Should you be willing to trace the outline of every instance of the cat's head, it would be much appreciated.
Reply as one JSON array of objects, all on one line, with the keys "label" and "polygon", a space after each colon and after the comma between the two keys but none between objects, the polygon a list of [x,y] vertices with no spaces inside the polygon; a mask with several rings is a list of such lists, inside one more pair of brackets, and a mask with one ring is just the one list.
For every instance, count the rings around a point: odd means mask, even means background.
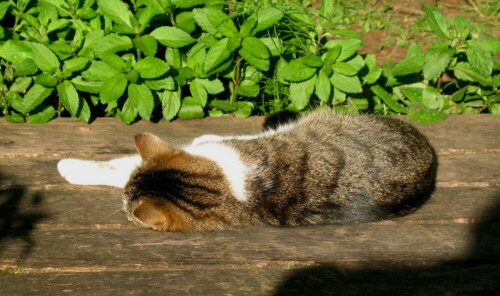
[{"label": "cat's head", "polygon": [[238,201],[231,195],[228,182],[222,171],[215,162],[205,158],[191,155],[184,151],[170,148],[157,137],[150,134],[138,134],[135,138],[135,146],[142,159],[142,163],[131,176],[125,188],[123,197],[124,209],[129,220],[139,226],[160,231],[176,231],[183,232],[201,230],[211,230],[225,228],[230,226],[248,224],[248,216],[245,205]]}]

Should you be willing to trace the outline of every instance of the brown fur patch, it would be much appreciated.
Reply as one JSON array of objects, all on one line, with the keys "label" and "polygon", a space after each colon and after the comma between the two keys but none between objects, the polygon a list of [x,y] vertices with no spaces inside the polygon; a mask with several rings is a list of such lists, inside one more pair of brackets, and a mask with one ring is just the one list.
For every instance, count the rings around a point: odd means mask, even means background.
[{"label": "brown fur patch", "polygon": [[133,215],[142,222],[153,229],[163,231],[167,231],[188,232],[190,229],[189,225],[177,210],[163,201],[147,197],[141,197],[139,200],[139,204],[133,211]]}]

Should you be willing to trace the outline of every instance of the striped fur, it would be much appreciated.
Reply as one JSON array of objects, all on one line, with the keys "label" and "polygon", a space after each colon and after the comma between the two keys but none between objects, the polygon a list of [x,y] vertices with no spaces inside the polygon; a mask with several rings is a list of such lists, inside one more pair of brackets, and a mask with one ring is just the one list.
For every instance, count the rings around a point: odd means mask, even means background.
[{"label": "striped fur", "polygon": [[341,115],[328,111],[317,111],[300,118],[292,117],[290,122],[272,122],[272,126],[264,128],[264,133],[256,135],[224,137],[206,136],[196,139],[188,146],[177,149],[170,148],[153,135],[141,134],[136,137],[136,146],[143,161],[133,174],[125,187],[124,208],[129,220],[143,227],[164,231],[191,231],[223,229],[230,227],[264,223],[275,225],[311,225],[333,223],[355,223],[378,220],[408,213],[426,200],[433,188],[436,162],[433,150],[426,139],[415,129],[408,124],[394,118],[364,115],[360,116]]}]

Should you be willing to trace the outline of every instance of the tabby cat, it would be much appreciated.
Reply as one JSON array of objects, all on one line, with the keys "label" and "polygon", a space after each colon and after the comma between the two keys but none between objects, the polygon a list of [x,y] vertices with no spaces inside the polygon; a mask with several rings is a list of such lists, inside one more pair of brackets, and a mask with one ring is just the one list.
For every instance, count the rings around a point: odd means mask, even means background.
[{"label": "tabby cat", "polygon": [[102,162],[68,159],[60,161],[58,165],[59,172],[71,183],[86,185],[109,185],[124,188],[123,207],[128,219],[139,226],[161,231],[178,231],[183,232],[224,229],[230,227],[263,224],[296,226],[341,223],[355,223],[379,220],[408,213],[426,200],[433,189],[435,173],[435,156],[432,148],[424,136],[407,123],[394,118],[370,115],[343,115],[328,111],[316,111],[302,117],[292,115],[284,122],[280,116],[271,117],[264,123],[264,131],[257,135],[223,137],[208,135],[194,139],[188,146],[173,148],[152,134],[137,134],[134,142],[139,155]]}]

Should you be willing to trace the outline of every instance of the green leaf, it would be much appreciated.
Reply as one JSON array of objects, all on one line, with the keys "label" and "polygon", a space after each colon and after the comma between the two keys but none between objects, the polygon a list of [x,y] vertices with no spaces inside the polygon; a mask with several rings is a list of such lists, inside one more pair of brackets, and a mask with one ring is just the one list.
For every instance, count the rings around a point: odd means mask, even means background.
[{"label": "green leaf", "polygon": [[293,82],[298,82],[306,80],[310,78],[316,73],[316,69],[304,65],[300,59],[296,59],[292,60],[287,64],[283,70],[283,78],[286,80]]},{"label": "green leaf", "polygon": [[91,111],[89,106],[87,102],[84,98],[80,98],[80,107],[77,113],[77,115],[76,117],[81,121],[87,123],[90,121],[91,115]]},{"label": "green leaf", "polygon": [[236,90],[237,94],[238,94],[245,97],[255,97],[259,94],[260,90],[260,86],[254,82],[250,80],[243,80],[240,84],[236,86]]},{"label": "green leaf", "polygon": [[424,77],[427,80],[431,80],[436,78],[444,72],[447,68],[455,52],[455,48],[450,48],[446,43],[440,42],[433,42],[428,48],[425,54],[423,69]]},{"label": "green leaf", "polygon": [[179,28],[173,27],[162,26],[157,28],[149,34],[156,39],[160,44],[170,47],[177,48],[185,46],[190,44],[196,41],[196,39],[194,39],[187,33]]},{"label": "green leaf", "polygon": [[136,83],[139,78],[139,72],[137,70],[133,69],[133,70],[126,74],[125,77],[129,82]]},{"label": "green leaf", "polygon": [[479,42],[474,40],[468,40],[468,47],[466,51],[467,58],[472,67],[478,71],[482,75],[487,77],[491,75],[493,67],[493,61],[491,53]]},{"label": "green leaf", "polygon": [[91,65],[86,71],[82,72],[82,77],[88,80],[94,80],[101,81],[106,80],[119,74],[121,73],[112,68],[107,64],[105,62],[99,61],[94,61]]},{"label": "green leaf", "polygon": [[77,76],[71,80],[71,82],[75,87],[78,91],[79,91],[96,94],[99,93],[103,83],[102,81],[87,81],[83,80],[81,76]]},{"label": "green leaf", "polygon": [[134,69],[138,71],[141,77],[147,79],[151,79],[159,77],[167,72],[171,68],[168,64],[161,60],[157,58],[153,57],[147,57],[141,60],[140,60],[134,65]]},{"label": "green leaf", "polygon": [[204,112],[202,108],[198,103],[198,102],[191,97],[188,96],[183,98],[181,107],[178,113],[178,117],[181,119],[188,119],[203,118],[204,116]]},{"label": "green leaf", "polygon": [[331,64],[335,63],[340,54],[342,47],[339,45],[333,47],[328,50],[324,57],[325,62],[331,63]]},{"label": "green leaf", "polygon": [[196,6],[204,4],[208,1],[206,0],[171,0],[172,5],[179,8],[187,8]]},{"label": "green leaf", "polygon": [[76,90],[70,81],[66,80],[61,83],[57,85],[57,91],[63,105],[69,111],[71,115],[78,118],[78,113],[81,107],[82,100],[78,95]]},{"label": "green leaf", "polygon": [[379,79],[383,72],[381,67],[377,65],[375,59],[375,55],[371,54],[367,54],[365,57],[365,63],[368,68],[368,73],[362,76],[363,82],[367,84],[372,84],[376,82]]},{"label": "green leaf", "polygon": [[128,87],[128,96],[130,101],[134,108],[137,108],[139,115],[144,119],[149,120],[151,115],[154,108],[154,99],[152,94],[148,87],[144,85],[140,84],[131,83]]},{"label": "green leaf", "polygon": [[488,38],[487,38],[481,42],[482,46],[490,51],[491,54],[496,55],[500,50],[500,39],[490,37]]},{"label": "green leaf", "polygon": [[205,107],[207,102],[207,92],[205,88],[202,83],[197,80],[199,79],[194,79],[190,84],[189,88],[193,99],[202,107]]},{"label": "green leaf", "polygon": [[44,73],[43,73],[35,77],[35,83],[46,87],[54,87],[56,86],[58,82],[56,78],[50,74]]},{"label": "green leaf", "polygon": [[334,10],[335,6],[333,2],[334,1],[321,1],[321,3],[319,13],[319,20],[320,24],[324,27],[329,24],[334,14]]},{"label": "green leaf", "polygon": [[123,95],[127,86],[127,80],[122,74],[118,74],[104,81],[99,91],[100,97],[100,101],[104,103],[108,103],[115,102]]},{"label": "green leaf", "polygon": [[314,90],[316,82],[316,76],[309,79],[302,82],[296,83],[290,83],[290,97],[294,106],[298,110],[303,110],[309,103],[310,98]]},{"label": "green leaf", "polygon": [[455,36],[457,36],[463,41],[467,40],[470,34],[470,25],[468,21],[463,17],[459,15],[456,15],[451,22],[455,32]]},{"label": "green leaf", "polygon": [[170,121],[171,120],[176,116],[180,109],[181,105],[181,101],[180,97],[179,92],[175,91],[163,91],[165,92],[158,93],[158,95],[161,101],[162,105],[162,113],[164,118]]},{"label": "green leaf", "polygon": [[362,91],[362,87],[359,78],[356,76],[348,76],[335,72],[334,72],[331,78],[330,77],[331,82],[335,87],[344,92],[349,93],[361,93]]},{"label": "green leaf", "polygon": [[238,52],[242,58],[246,60],[249,64],[262,71],[266,71],[268,70],[270,65],[270,61],[267,59],[261,59],[252,54],[252,51],[248,50],[244,48],[241,48]]},{"label": "green leaf", "polygon": [[327,75],[323,71],[319,71],[315,87],[315,93],[318,98],[322,101],[327,103],[330,99],[331,89],[331,84],[330,80]]},{"label": "green leaf", "polygon": [[334,72],[349,76],[351,76],[356,75],[358,71],[352,66],[346,63],[342,62],[338,62],[332,65]]},{"label": "green leaf", "polygon": [[29,114],[27,118],[28,122],[32,124],[43,124],[47,122],[54,117],[56,113],[53,107],[49,105],[40,105]]},{"label": "green leaf", "polygon": [[423,92],[423,88],[417,87],[401,87],[399,89],[403,95],[407,98],[413,103],[417,103],[421,105],[423,105],[422,96]]},{"label": "green leaf", "polygon": [[352,30],[349,30],[338,29],[334,30],[330,30],[330,33],[334,35],[335,37],[335,35],[347,37],[360,40],[361,41],[362,41],[362,37],[359,34]]},{"label": "green leaf", "polygon": [[353,67],[356,72],[358,72],[365,67],[365,62],[361,55],[355,55],[354,57],[350,59],[345,61],[345,63]]},{"label": "green leaf", "polygon": [[257,24],[254,29],[252,33],[254,34],[258,32],[266,29],[276,24],[281,20],[284,15],[284,13],[280,10],[276,8],[272,7],[267,7],[269,8],[265,8],[257,10],[256,16]]},{"label": "green leaf", "polygon": [[270,55],[268,50],[264,43],[257,38],[255,37],[247,37],[245,38],[244,38],[241,45],[244,50],[247,51],[256,57],[262,59],[269,59]]},{"label": "green leaf", "polygon": [[435,7],[424,4],[423,6],[425,13],[427,21],[432,31],[439,37],[445,39],[450,39],[448,28],[448,24],[443,14]]},{"label": "green leaf", "polygon": [[149,35],[142,35],[144,36],[136,37],[133,41],[134,45],[140,50],[147,56],[153,57],[156,55],[157,47],[157,43],[156,39]]},{"label": "green leaf", "polygon": [[467,91],[467,87],[464,87],[454,93],[453,94],[451,97],[451,100],[455,102],[461,102],[464,97]]},{"label": "green leaf", "polygon": [[0,20],[2,20],[6,12],[10,5],[11,4],[7,1],[3,2],[1,2],[0,5]]},{"label": "green leaf", "polygon": [[388,92],[379,85],[375,84],[370,87],[370,91],[371,90],[390,108],[394,111],[398,113],[402,113],[405,114],[409,111],[406,107],[401,105],[395,100],[393,98]]},{"label": "green leaf", "polygon": [[7,122],[14,123],[23,123],[25,122],[25,118],[21,115],[17,113],[12,113],[8,114],[5,114],[4,117]]},{"label": "green leaf", "polygon": [[467,81],[478,82],[482,85],[485,86],[489,86],[493,83],[492,82],[490,78],[486,77],[479,73],[468,63],[460,62],[454,68],[454,74],[456,78],[462,80]]},{"label": "green leaf", "polygon": [[124,123],[129,124],[133,122],[137,117],[138,113],[138,108],[133,105],[131,97],[130,99],[129,97],[125,102],[121,109],[118,113],[118,115],[122,120]]},{"label": "green leaf", "polygon": [[227,37],[235,37],[239,35],[239,33],[230,16],[219,10],[210,6],[205,8],[201,8],[193,9],[194,18],[197,24],[204,30],[209,33],[213,35],[217,35],[217,33]]},{"label": "green leaf", "polygon": [[63,69],[63,73],[70,75],[74,72],[79,71],[85,68],[89,62],[90,61],[86,58],[82,57],[74,57],[76,58],[69,59],[64,61],[62,69]]},{"label": "green leaf", "polygon": [[242,37],[246,37],[250,35],[252,31],[256,24],[256,18],[254,17],[250,17],[245,20],[245,21],[240,27],[240,34]]},{"label": "green leaf", "polygon": [[35,62],[30,58],[25,60],[24,60],[17,64],[14,64],[15,76],[24,76],[31,75],[35,74],[38,69],[37,68]]},{"label": "green leaf", "polygon": [[56,55],[48,48],[44,45],[39,43],[32,43],[31,46],[32,48],[33,58],[38,68],[43,71],[48,73],[52,73],[59,68],[60,64],[58,59]]},{"label": "green leaf", "polygon": [[32,83],[32,78],[30,77],[17,77],[10,87],[10,91],[14,91],[20,93],[24,93]]},{"label": "green leaf", "polygon": [[167,90],[171,91],[175,90],[176,87],[174,79],[171,77],[166,77],[166,78],[154,80],[145,80],[144,82],[146,86],[153,90]]},{"label": "green leaf", "polygon": [[265,45],[268,49],[272,57],[273,56],[280,56],[283,50],[283,42],[281,39],[274,37],[272,37],[267,38],[260,38],[260,39]]},{"label": "green leaf", "polygon": [[229,40],[228,38],[223,38],[213,45],[208,51],[205,58],[204,63],[204,72],[208,72],[227,61],[229,58],[231,53],[227,48]]},{"label": "green leaf", "polygon": [[22,113],[27,113],[31,111],[41,104],[52,92],[54,90],[51,88],[46,88],[38,84],[34,84],[24,96],[22,100],[20,105],[13,106],[16,110]]},{"label": "green leaf", "polygon": [[117,34],[110,34],[100,38],[100,40],[93,45],[92,49],[96,55],[101,56],[105,54],[114,53],[127,50],[132,48],[133,44],[130,38],[126,36],[122,36]]},{"label": "green leaf", "polygon": [[179,28],[188,33],[192,33],[196,28],[196,22],[195,24],[193,13],[190,11],[186,11],[178,14],[176,16],[175,22],[176,22],[175,26]]},{"label": "green leaf", "polygon": [[12,63],[21,64],[24,60],[29,59],[33,59],[32,50],[22,42],[13,40],[8,40],[0,46],[0,57]]},{"label": "green leaf", "polygon": [[133,30],[132,22],[137,23],[129,9],[127,5],[123,2],[119,0],[99,0],[97,1],[99,8],[103,14],[118,24],[124,25],[129,28]]},{"label": "green leaf", "polygon": [[225,114],[222,111],[215,108],[211,108],[213,109],[208,110],[208,115],[211,117],[219,117]]},{"label": "green leaf", "polygon": [[442,95],[434,88],[432,87],[428,87],[424,89],[423,88],[422,97],[422,105],[430,109],[439,109],[443,107],[443,99]]},{"label": "green leaf", "polygon": [[214,108],[221,110],[225,112],[233,112],[237,110],[237,108],[235,104],[230,103],[230,101],[226,100],[212,100],[210,101],[210,105],[213,109]]},{"label": "green leaf", "polygon": [[342,61],[346,60],[354,55],[359,47],[361,46],[362,42],[361,40],[355,39],[349,39],[345,40],[335,39],[336,40],[331,40],[326,43],[324,47],[331,49],[337,46],[341,46],[341,51],[339,55],[336,60],[337,61]]},{"label": "green leaf", "polygon": [[429,109],[424,107],[416,106],[411,106],[407,116],[408,121],[412,122],[425,123],[434,123],[446,120],[448,118],[448,114],[441,111]]},{"label": "green leaf", "polygon": [[303,64],[309,67],[314,68],[318,68],[323,66],[324,64],[321,58],[317,56],[313,55],[307,55],[300,58],[299,59]]},{"label": "green leaf", "polygon": [[253,108],[253,104],[249,102],[236,102],[237,111],[234,113],[235,117],[240,118],[245,118],[250,116],[252,112]]},{"label": "green leaf", "polygon": [[213,79],[213,80],[197,78],[196,80],[204,86],[208,94],[218,94],[224,91],[224,87],[221,81],[217,78]]},{"label": "green leaf", "polygon": [[405,58],[394,67],[393,72],[394,76],[402,76],[417,73],[422,71],[424,63],[424,56],[420,47],[417,43],[413,42],[408,48],[407,53]]}]

